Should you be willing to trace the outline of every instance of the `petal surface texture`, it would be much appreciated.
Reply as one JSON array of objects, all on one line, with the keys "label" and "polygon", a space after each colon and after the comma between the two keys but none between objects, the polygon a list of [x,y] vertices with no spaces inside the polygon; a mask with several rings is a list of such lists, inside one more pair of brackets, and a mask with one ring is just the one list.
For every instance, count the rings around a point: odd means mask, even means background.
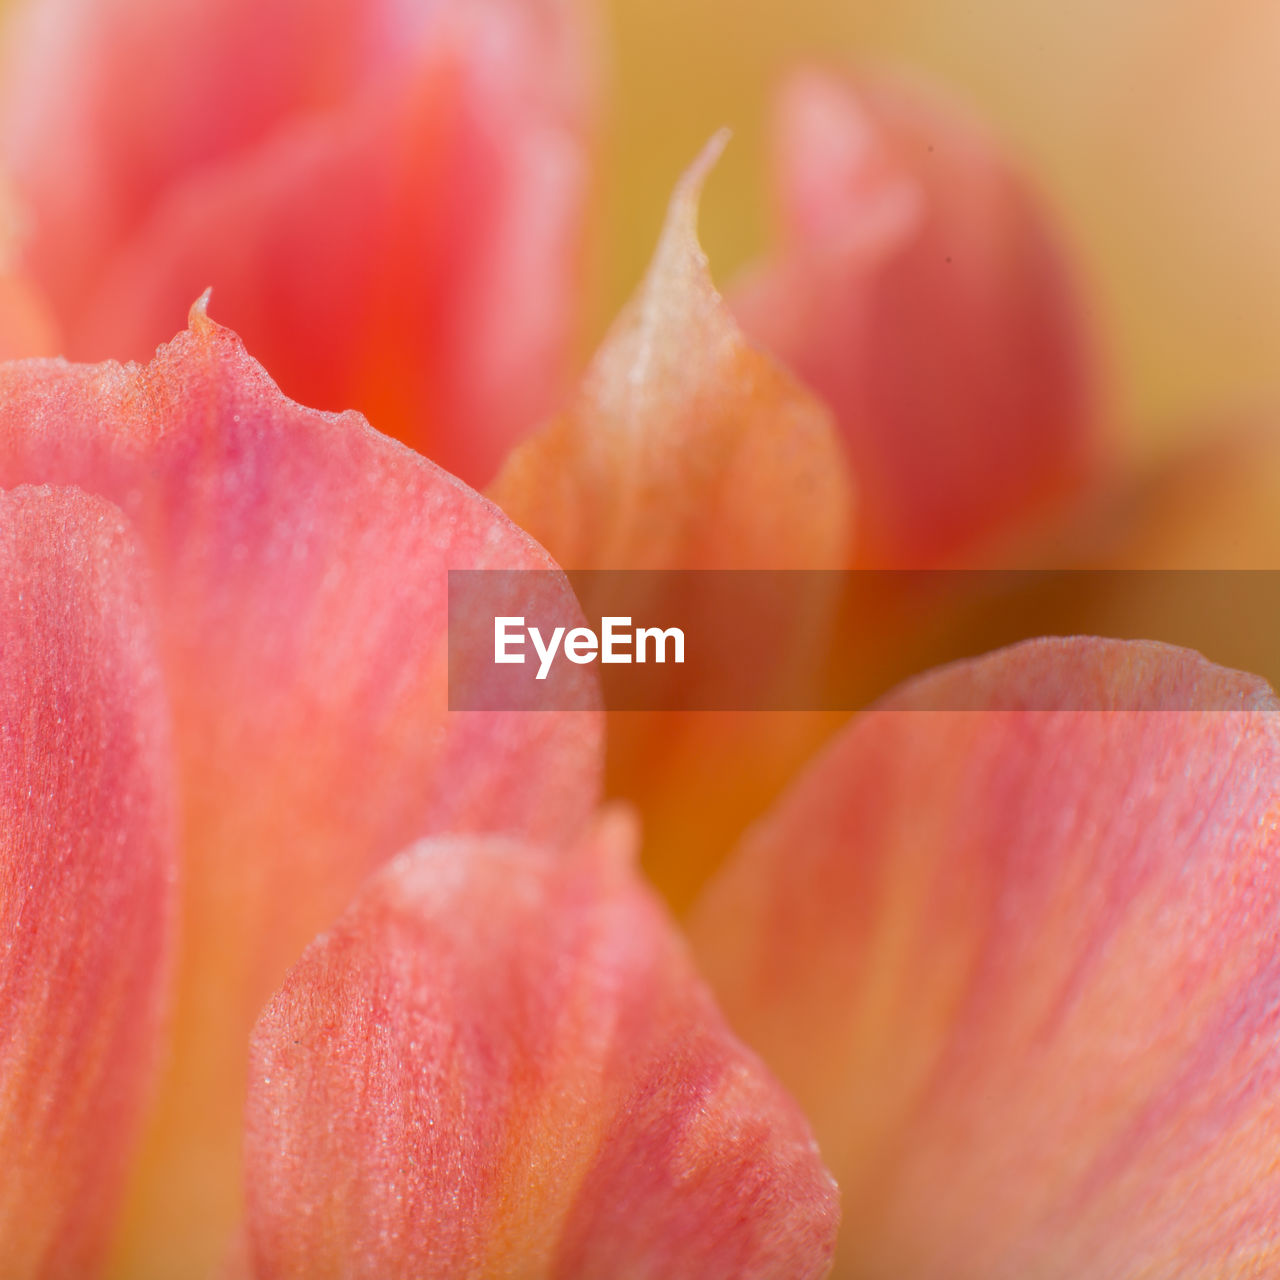
[{"label": "petal surface texture", "polygon": [[163,1004],[169,989],[176,858],[176,812],[169,722],[140,557],[119,514],[107,503],[69,489],[22,488],[0,494],[0,958],[0,1143],[5,1154],[0,1180],[0,1249],[5,1277],[80,1280],[99,1274],[156,1065]]},{"label": "petal surface texture", "polygon": [[[265,1000],[310,939],[340,913],[363,876],[415,838],[438,829],[503,831],[555,843],[576,831],[597,801],[601,724],[596,712],[447,714],[446,592],[448,568],[554,569],[547,555],[478,495],[352,414],[336,416],[306,410],[285,399],[231,333],[195,308],[191,326],[145,367],[31,361],[0,367],[0,483],[34,478],[92,486],[118,502],[139,530],[153,561],[181,768],[185,870],[184,933],[173,1059],[138,1204],[137,1248],[157,1252],[155,1275],[173,1275],[174,1256],[190,1269],[204,1246],[215,1251],[240,1205],[234,1177],[246,1037]],[[561,579],[549,588],[571,615],[575,603]],[[150,1272],[136,1258],[122,1271],[132,1279]]]},{"label": "petal surface texture", "polygon": [[853,723],[752,835],[700,904],[692,928],[696,950],[732,1025],[765,1059],[803,1105],[843,1192],[844,1222],[837,1276],[931,1280],[1263,1276],[1280,1264],[1276,1145],[1280,1130],[1280,970],[1274,940],[1280,913],[1280,705],[1263,681],[1213,666],[1192,652],[1143,642],[1039,640],[922,677]]},{"label": "petal surface texture", "polygon": [[577,0],[437,0],[417,5],[361,0],[201,0],[169,6],[141,0],[39,0],[20,11],[10,43],[8,93],[0,114],[6,158],[37,232],[31,251],[38,282],[50,292],[75,359],[144,358],[172,334],[193,297],[212,285],[219,308],[291,396],[322,409],[355,408],[474,484],[488,481],[510,445],[549,412],[564,389],[581,285],[593,91],[590,26]]},{"label": "petal surface texture", "polygon": [[617,1277],[689,1280],[820,1277],[828,1271],[837,1221],[836,1194],[797,1107],[726,1029],[671,923],[631,870],[632,824],[610,813],[569,858],[494,839],[426,842],[375,877],[334,930],[310,948],[262,1017],[254,1035],[246,1154],[251,1252],[258,1280],[292,1277],[394,1280],[398,1277]]},{"label": "petal surface texture", "polygon": [[958,111],[904,85],[806,70],[791,77],[779,97],[774,126],[782,241],[774,259],[747,278],[734,296],[735,309],[748,335],[785,360],[836,412],[862,498],[856,550],[860,563],[873,567],[925,567],[954,557],[1080,482],[1092,456],[1093,399],[1083,322],[1065,265],[1036,202],[993,143]]}]

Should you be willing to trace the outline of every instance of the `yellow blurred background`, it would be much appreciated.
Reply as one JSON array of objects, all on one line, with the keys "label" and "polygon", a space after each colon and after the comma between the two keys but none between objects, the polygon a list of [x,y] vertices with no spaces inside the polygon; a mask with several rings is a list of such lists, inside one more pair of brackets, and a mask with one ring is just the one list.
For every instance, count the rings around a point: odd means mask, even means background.
[{"label": "yellow blurred background", "polygon": [[1280,3],[1268,0],[813,0],[603,0],[613,95],[603,156],[600,258],[591,337],[595,339],[638,280],[652,248],[672,182],[713,130],[727,123],[737,135],[707,191],[702,222],[704,243],[721,286],[768,242],[765,128],[771,86],[796,59],[888,62],[918,69],[973,106],[1009,144],[1038,184],[1079,263],[1102,342],[1123,445],[1137,455],[1150,455],[1280,400]]}]

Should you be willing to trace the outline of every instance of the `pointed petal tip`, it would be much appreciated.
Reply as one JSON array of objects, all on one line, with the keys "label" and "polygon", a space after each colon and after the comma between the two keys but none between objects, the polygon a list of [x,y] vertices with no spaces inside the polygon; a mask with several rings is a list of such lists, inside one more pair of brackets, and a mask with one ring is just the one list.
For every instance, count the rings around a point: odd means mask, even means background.
[{"label": "pointed petal tip", "polygon": [[715,285],[696,228],[701,187],[730,135],[723,129],[713,136],[677,184],[647,273],[591,362],[578,393],[563,414],[515,449],[489,491],[496,502],[567,568],[836,568],[845,564],[856,494],[830,411],[770,354],[747,340]]},{"label": "pointed petal tip", "polygon": [[692,257],[707,277],[708,287],[712,287],[708,260],[699,240],[697,227],[703,190],[708,178],[720,159],[731,137],[731,129],[724,127],[714,133],[678,179],[673,189],[659,242],[645,287],[652,287],[660,283],[663,273],[657,268],[664,262]]},{"label": "pointed petal tip", "polygon": [[208,314],[208,308],[213,290],[209,285],[191,305],[188,315],[188,326],[194,332],[204,334],[210,332],[214,324]]},{"label": "pointed petal tip", "polygon": [[691,198],[695,201],[700,197],[705,182],[721,158],[732,137],[732,129],[723,125],[708,140],[678,180],[673,194],[672,203]]}]

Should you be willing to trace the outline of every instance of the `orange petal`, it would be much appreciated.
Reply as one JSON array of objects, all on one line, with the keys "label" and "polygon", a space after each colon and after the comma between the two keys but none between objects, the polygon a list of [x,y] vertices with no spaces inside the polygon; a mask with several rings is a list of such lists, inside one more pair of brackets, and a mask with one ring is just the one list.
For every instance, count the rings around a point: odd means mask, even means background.
[{"label": "orange petal", "polygon": [[[847,552],[853,498],[841,447],[828,412],[772,359],[747,344],[713,283],[695,231],[700,190],[724,140],[717,138],[678,184],[649,274],[600,349],[568,411],[515,452],[490,491],[500,505],[568,567],[584,569],[789,569],[841,567]],[[704,714],[628,715],[610,721],[610,789],[642,805],[648,837],[646,859],[669,897],[683,906],[771,790],[776,790],[813,743],[808,720]],[[674,585],[669,598],[647,601],[656,616],[679,617],[689,609],[688,582]],[[689,822],[689,795],[699,795],[697,826]]]},{"label": "orange petal", "polygon": [[438,5],[200,1],[173,9],[122,0],[68,6],[55,2],[15,47],[20,64],[9,110],[10,158],[43,233],[34,244],[37,264],[60,306],[75,358],[146,357],[171,333],[193,296],[213,285],[218,307],[290,395],[318,408],[357,409],[472,483],[489,481],[509,447],[550,411],[564,389],[579,295],[590,138],[589,42],[578,0],[446,0]]},{"label": "orange petal", "polygon": [[50,309],[23,269],[22,250],[24,219],[6,183],[0,179],[0,360],[49,355],[57,352],[56,327]]},{"label": "orange petal", "polygon": [[703,182],[724,141],[717,137],[678,184],[649,274],[595,357],[577,397],[565,413],[515,452],[491,489],[495,500],[569,569],[825,568],[843,564],[851,504],[847,474],[832,423],[823,407],[773,361],[747,344],[714,285],[696,235],[697,204]]},{"label": "orange petal", "polygon": [[1160,570],[1268,570],[1280,568],[1280,432],[1274,422],[1229,425],[1173,453],[1144,473],[1127,477],[1071,527],[1064,539],[1074,562],[1093,567]]},{"label": "orange petal", "polygon": [[53,354],[57,348],[56,328],[49,310],[29,280],[15,272],[7,272],[0,263],[0,360]]},{"label": "orange petal", "polygon": [[430,841],[405,854],[368,884],[334,930],[311,946],[262,1017],[253,1038],[246,1158],[251,1253],[258,1279],[509,1275],[525,1277],[819,1277],[828,1270],[838,1214],[835,1193],[797,1108],[727,1031],[668,920],[630,870],[630,824],[611,815],[570,859],[496,839]]},{"label": "orange petal", "polygon": [[[441,829],[513,832],[554,843],[575,831],[597,801],[601,724],[595,713],[477,713],[450,717],[446,711],[446,596],[448,567],[554,568],[546,554],[474,492],[352,415],[328,416],[287,402],[231,332],[214,325],[197,306],[191,325],[146,367],[29,362],[0,367],[0,484],[34,477],[93,486],[120,503],[142,533],[156,567],[167,671],[173,696],[182,773],[186,887],[176,1044],[149,1167],[136,1208],[137,1248],[155,1250],[152,1264],[132,1255],[123,1273],[134,1278],[194,1271],[201,1256],[216,1251],[238,1205],[234,1169],[245,1038],[263,1002],[309,939],[341,910],[364,875],[416,836]],[[575,608],[563,580],[552,579],[561,612]]]},{"label": "orange petal", "polygon": [[862,563],[879,567],[919,567],[960,555],[972,540],[988,536],[1079,483],[1092,458],[1095,411],[1083,321],[1062,256],[1028,187],[981,131],[952,109],[890,82],[842,77],[813,70],[794,74],[779,99],[775,128],[783,239],[777,257],[745,282],[734,303],[747,333],[783,358],[835,410],[862,496],[857,550]]},{"label": "orange petal", "polygon": [[1275,945],[1280,883],[1274,873],[1280,805],[1280,704],[1260,680],[1215,667],[1191,652],[1148,643],[1039,640],[921,678],[851,726],[752,836],[697,910],[695,944],[733,1025],[795,1091],[844,1190],[846,1230],[837,1274],[915,1279],[1268,1274],[1280,1253],[1276,1145],[1280,1137],[1280,970]]},{"label": "orange petal", "polygon": [[176,829],[168,715],[136,551],[117,511],[76,491],[22,488],[0,495],[0,936],[0,1145],[6,1154],[0,1181],[0,1249],[5,1276],[80,1279],[98,1275],[156,1064],[162,1004],[169,988]]}]

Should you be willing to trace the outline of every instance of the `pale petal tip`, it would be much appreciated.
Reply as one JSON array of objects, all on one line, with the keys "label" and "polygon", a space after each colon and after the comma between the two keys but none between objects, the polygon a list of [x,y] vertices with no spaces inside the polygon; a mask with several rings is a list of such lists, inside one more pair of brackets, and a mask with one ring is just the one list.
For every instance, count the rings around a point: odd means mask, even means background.
[{"label": "pale petal tip", "polygon": [[710,173],[722,156],[732,136],[732,130],[724,125],[710,137],[677,184],[677,199],[681,193],[687,193],[697,196]]},{"label": "pale petal tip", "polygon": [[190,307],[188,315],[188,325],[191,330],[198,333],[207,332],[213,327],[213,323],[208,314],[208,306],[212,292],[212,286],[206,288]]},{"label": "pale petal tip", "polygon": [[732,131],[727,127],[722,127],[713,134],[677,182],[669,206],[664,239],[697,244],[696,227],[699,203],[705,182],[722,155],[732,135]]}]

